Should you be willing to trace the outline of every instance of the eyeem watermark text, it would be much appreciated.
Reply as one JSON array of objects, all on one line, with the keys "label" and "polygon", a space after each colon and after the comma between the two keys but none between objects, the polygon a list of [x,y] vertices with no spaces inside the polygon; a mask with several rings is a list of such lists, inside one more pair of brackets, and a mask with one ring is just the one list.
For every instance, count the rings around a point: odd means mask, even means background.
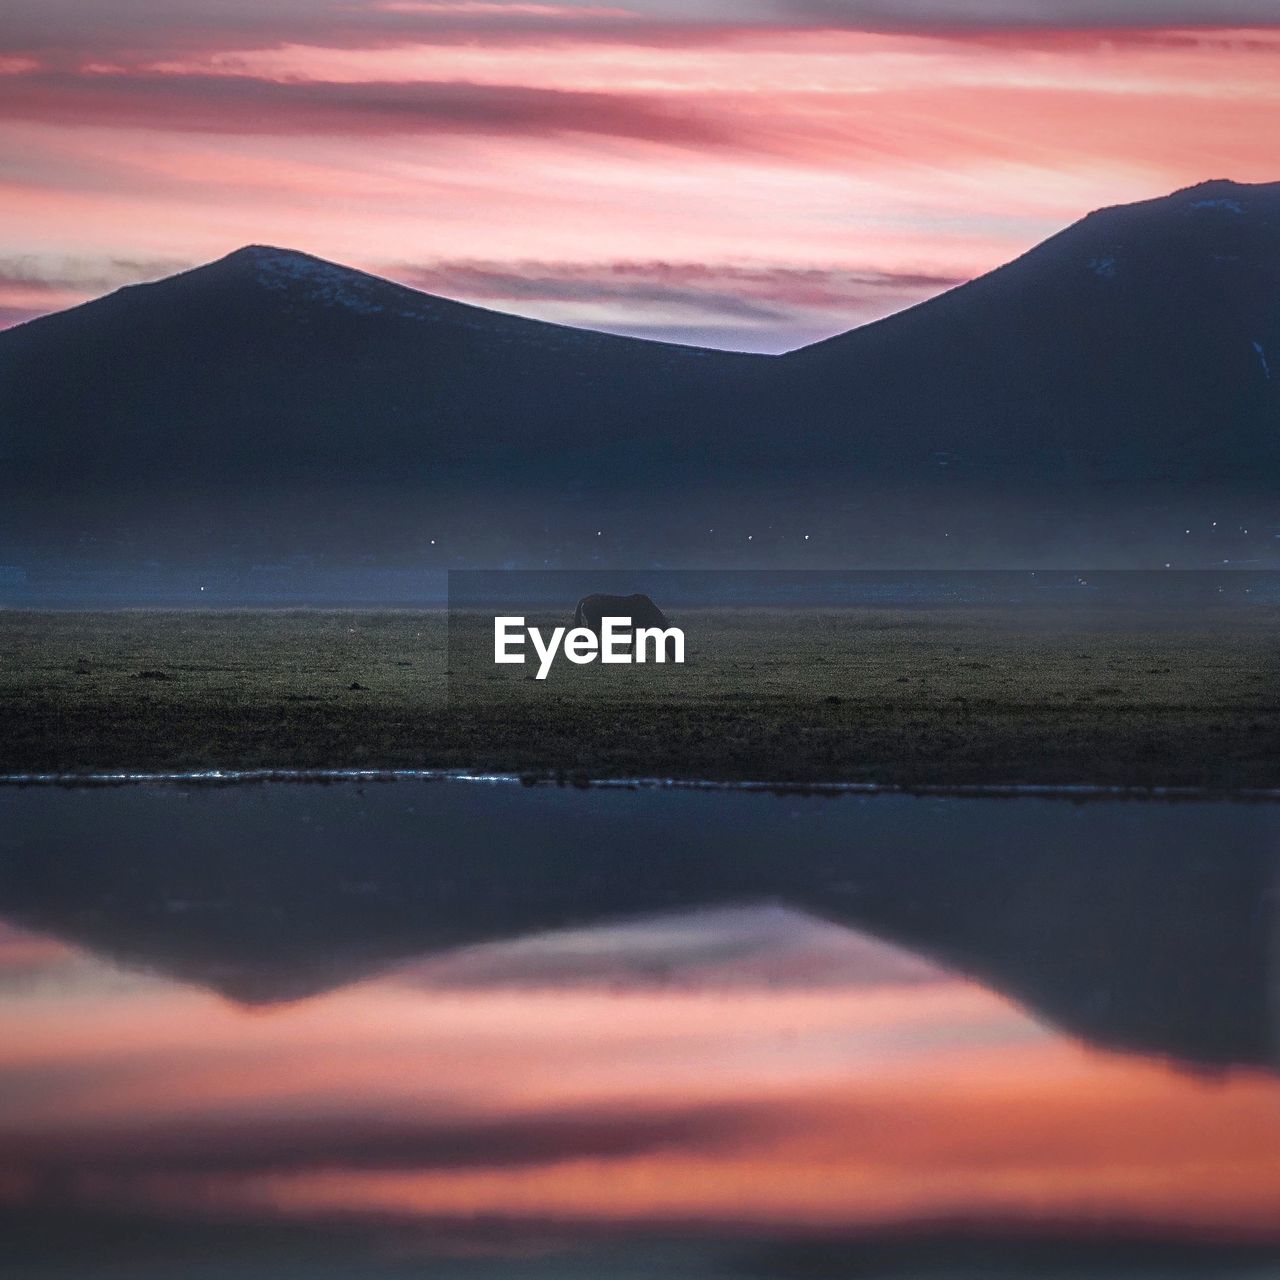
[{"label": "eyeem watermark text", "polygon": [[685,663],[685,637],[681,628],[633,627],[630,617],[603,617],[599,634],[587,627],[555,627],[547,638],[537,627],[527,627],[523,616],[500,617],[494,619],[494,660],[496,664],[526,664],[526,641],[531,645],[538,663],[537,680],[545,680],[561,651],[573,664],[584,665],[598,660],[604,664]]}]

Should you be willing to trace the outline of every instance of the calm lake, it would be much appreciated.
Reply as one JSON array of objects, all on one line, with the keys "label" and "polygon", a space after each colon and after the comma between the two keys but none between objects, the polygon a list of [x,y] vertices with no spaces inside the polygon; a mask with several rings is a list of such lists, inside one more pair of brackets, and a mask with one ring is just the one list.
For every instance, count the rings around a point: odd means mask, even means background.
[{"label": "calm lake", "polygon": [[244,1280],[560,1277],[1248,1277],[1280,1277],[1280,806],[1257,804],[780,795],[403,781],[363,785],[0,787],[0,1271],[24,1277]]}]

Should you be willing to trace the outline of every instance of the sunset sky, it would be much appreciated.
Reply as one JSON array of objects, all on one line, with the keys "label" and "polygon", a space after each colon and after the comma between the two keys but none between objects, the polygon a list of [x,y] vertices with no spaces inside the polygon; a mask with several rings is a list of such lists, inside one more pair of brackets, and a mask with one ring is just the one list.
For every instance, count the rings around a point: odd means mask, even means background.
[{"label": "sunset sky", "polygon": [[6,0],[0,33],[0,325],[217,257],[249,242],[283,245],[362,267],[441,294],[543,318],[652,336],[762,350],[782,350],[901,308],[1006,260],[1096,207],[1154,196],[1216,176],[1251,182],[1280,180],[1280,9],[1270,0],[309,0]]}]

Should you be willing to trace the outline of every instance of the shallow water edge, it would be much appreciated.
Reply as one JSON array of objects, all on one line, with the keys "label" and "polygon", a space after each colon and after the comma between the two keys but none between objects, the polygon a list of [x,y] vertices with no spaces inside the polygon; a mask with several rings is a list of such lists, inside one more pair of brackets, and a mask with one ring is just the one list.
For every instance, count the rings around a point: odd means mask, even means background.
[{"label": "shallow water edge", "polygon": [[902,795],[906,796],[1014,798],[1195,801],[1280,802],[1280,788],[1221,789],[1181,786],[1140,787],[1093,784],[933,784],[908,785],[870,782],[801,782],[789,781],[695,779],[664,777],[605,778],[432,769],[275,769],[237,770],[66,772],[24,772],[0,774],[0,786],[17,787],[37,786],[88,787],[157,784],[200,785],[240,785],[288,782],[317,784],[413,781],[603,789],[758,793],[828,796]]}]

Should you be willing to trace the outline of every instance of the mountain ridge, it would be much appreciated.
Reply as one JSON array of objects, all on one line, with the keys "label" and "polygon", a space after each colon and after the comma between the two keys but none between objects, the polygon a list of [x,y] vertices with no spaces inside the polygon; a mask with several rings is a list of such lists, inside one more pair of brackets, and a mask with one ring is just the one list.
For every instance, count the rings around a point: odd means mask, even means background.
[{"label": "mountain ridge", "polygon": [[836,565],[927,562],[965,544],[973,563],[1042,563],[1091,537],[1125,564],[1169,560],[1182,526],[1239,515],[1241,530],[1280,518],[1280,224],[1280,184],[1237,184],[1221,178],[1154,200],[1097,211],[1001,267],[898,314],[777,356],[725,352],[601,333],[475,307],[293,250],[254,244],[170,278],[132,286],[0,334],[0,556],[93,554],[275,556],[298,552],[413,559],[435,544],[425,528],[446,529],[469,563],[593,564],[603,550],[628,563],[800,563],[795,547],[803,526]]},{"label": "mountain ridge", "polygon": [[606,344],[643,342],[652,347],[701,352],[709,349],[651,339],[626,337],[604,331],[542,320],[431,293],[364,269],[348,266],[301,250],[265,244],[251,244],[240,247],[222,257],[161,280],[127,288],[143,287],[204,272],[233,271],[246,267],[264,288],[285,293],[292,287],[309,291],[311,299],[330,305],[346,306],[360,314],[372,315],[393,308],[395,297],[400,299],[400,318],[448,321],[488,328],[554,338],[585,338]]},{"label": "mountain ridge", "polygon": [[344,264],[304,250],[258,242],[243,245],[216,258],[156,279],[131,283],[66,308],[31,317],[0,331],[2,336],[54,317],[69,314],[109,298],[243,262],[257,266],[265,260],[295,260],[299,263],[318,266],[448,308],[455,308],[501,321],[628,343],[642,343],[655,347],[744,356],[757,356],[764,360],[783,360],[851,335],[866,332],[966,289],[969,285],[1017,266],[1066,234],[1114,215],[1158,208],[1180,198],[1196,194],[1219,194],[1216,203],[1229,204],[1241,196],[1269,196],[1280,202],[1280,181],[1268,183],[1243,183],[1219,177],[1181,188],[1168,195],[1103,207],[1086,213],[1083,217],[1001,265],[896,312],[782,352],[728,351],[691,344],[622,334],[536,318],[430,292],[367,269]]}]

